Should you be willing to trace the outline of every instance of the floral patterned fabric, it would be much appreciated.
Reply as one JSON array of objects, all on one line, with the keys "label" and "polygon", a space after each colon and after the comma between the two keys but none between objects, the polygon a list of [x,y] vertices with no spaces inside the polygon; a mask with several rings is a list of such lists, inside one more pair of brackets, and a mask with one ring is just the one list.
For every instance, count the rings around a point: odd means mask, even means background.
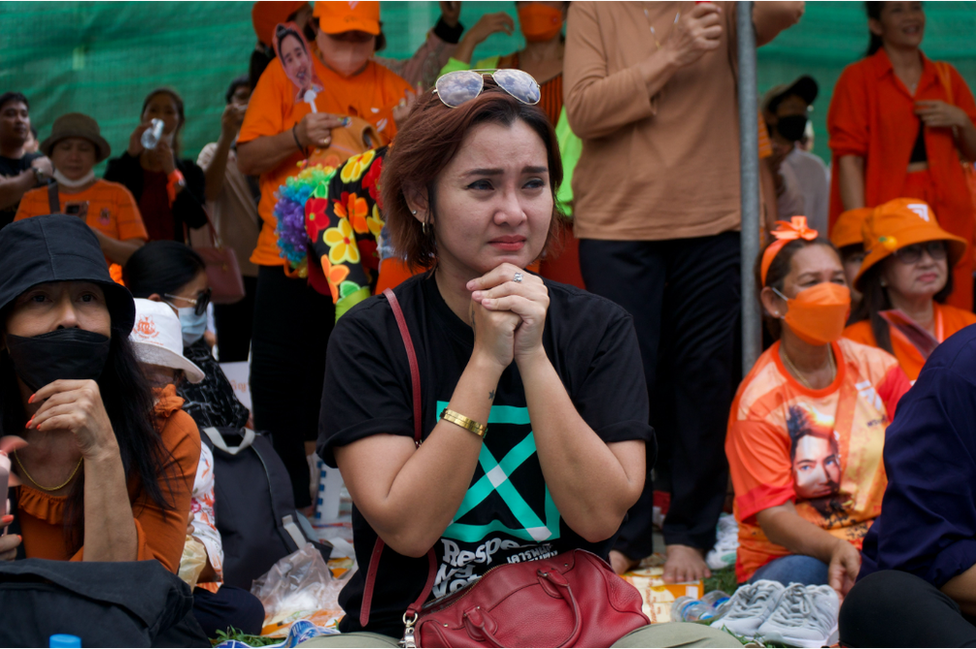
[{"label": "floral patterned fabric", "polygon": [[191,497],[190,524],[193,530],[192,535],[205,546],[209,560],[217,575],[218,583],[196,584],[201,588],[216,592],[222,580],[222,571],[223,553],[221,536],[217,529],[214,506],[215,501],[214,460],[212,452],[206,445],[202,445],[199,463]]},{"label": "floral patterned fabric", "polygon": [[379,180],[387,147],[371,150],[350,158],[314,189],[305,204],[305,224],[310,243],[309,267],[315,265],[320,267],[336,305],[336,318],[353,306],[373,294],[376,288],[381,258],[380,251],[384,224],[379,186]]}]

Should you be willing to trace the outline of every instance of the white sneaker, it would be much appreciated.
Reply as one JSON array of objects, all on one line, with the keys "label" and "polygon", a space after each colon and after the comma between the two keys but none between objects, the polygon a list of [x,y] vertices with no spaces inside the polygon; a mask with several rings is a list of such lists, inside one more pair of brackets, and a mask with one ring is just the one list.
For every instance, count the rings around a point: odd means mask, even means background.
[{"label": "white sneaker", "polygon": [[839,599],[837,594],[829,585],[805,586],[801,584],[793,583],[786,589],[773,613],[758,629],[758,633],[766,643],[772,642],[797,647],[809,647],[813,648],[831,646],[838,642],[838,627]]},{"label": "white sneaker", "polygon": [[714,548],[706,554],[706,564],[713,570],[720,570],[735,564],[738,545],[738,525],[733,515],[722,513],[719,519],[717,529],[717,539]]},{"label": "white sneaker", "polygon": [[730,600],[728,610],[725,616],[710,625],[716,628],[723,629],[742,637],[753,638],[762,624],[770,617],[787,588],[778,582],[769,580],[760,580],[751,584],[746,584],[738,588]]}]

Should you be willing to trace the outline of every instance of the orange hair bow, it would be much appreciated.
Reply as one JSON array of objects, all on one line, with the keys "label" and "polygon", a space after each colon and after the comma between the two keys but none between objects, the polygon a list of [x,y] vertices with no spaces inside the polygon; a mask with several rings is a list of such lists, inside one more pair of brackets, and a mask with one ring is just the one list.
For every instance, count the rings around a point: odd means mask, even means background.
[{"label": "orange hair bow", "polygon": [[776,240],[769,245],[763,253],[761,265],[761,285],[766,286],[766,278],[769,267],[781,249],[790,242],[800,239],[811,241],[815,240],[819,235],[818,231],[807,226],[806,216],[793,216],[789,222],[783,221],[776,221],[778,227],[770,233]]}]

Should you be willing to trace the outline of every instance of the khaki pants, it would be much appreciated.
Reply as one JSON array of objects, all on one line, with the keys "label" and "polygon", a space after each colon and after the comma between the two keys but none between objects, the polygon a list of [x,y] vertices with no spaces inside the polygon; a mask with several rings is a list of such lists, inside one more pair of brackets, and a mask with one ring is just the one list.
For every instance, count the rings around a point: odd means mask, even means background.
[{"label": "khaki pants", "polygon": [[[704,625],[689,623],[666,623],[646,626],[635,630],[618,640],[612,647],[617,648],[646,647],[742,647],[741,643],[732,636],[722,631]],[[301,647],[347,647],[351,648],[372,647],[398,647],[398,639],[374,633],[364,632],[356,632],[347,634],[319,636],[297,646]]]}]

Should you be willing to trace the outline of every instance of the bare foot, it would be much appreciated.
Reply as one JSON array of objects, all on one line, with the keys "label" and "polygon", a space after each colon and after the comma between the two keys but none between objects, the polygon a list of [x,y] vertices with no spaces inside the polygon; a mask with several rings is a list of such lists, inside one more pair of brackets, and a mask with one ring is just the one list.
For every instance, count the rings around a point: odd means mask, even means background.
[{"label": "bare foot", "polygon": [[632,559],[624,554],[616,550],[611,550],[609,557],[611,566],[616,574],[624,574],[638,565],[641,561]]},{"label": "bare foot", "polygon": [[667,559],[664,567],[663,578],[665,583],[695,582],[712,575],[704,559],[704,552],[700,549],[684,545],[666,545]]}]

